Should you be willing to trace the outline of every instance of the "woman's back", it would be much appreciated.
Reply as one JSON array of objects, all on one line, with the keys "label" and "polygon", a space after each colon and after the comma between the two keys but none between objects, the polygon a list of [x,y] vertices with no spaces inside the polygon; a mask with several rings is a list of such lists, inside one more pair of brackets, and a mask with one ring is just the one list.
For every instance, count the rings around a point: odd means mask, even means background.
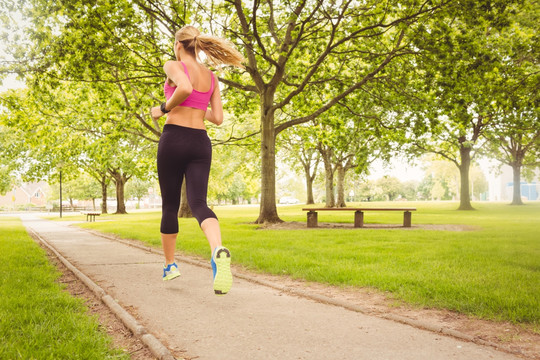
[{"label": "woman's back", "polygon": [[[182,126],[201,129],[205,129],[204,119],[209,102],[215,87],[215,81],[214,76],[211,71],[201,64],[196,61],[191,61],[191,59],[187,59],[183,61],[176,61],[174,66],[181,69],[186,75],[192,87],[192,92],[186,100],[171,110],[167,117],[166,124],[174,124]],[[165,85],[165,93],[170,97],[177,85],[171,79],[167,78],[167,85]]]},{"label": "woman's back", "polygon": [[223,111],[219,85],[217,77],[199,61],[199,52],[205,53],[205,61],[214,66],[231,65],[242,68],[243,57],[229,42],[224,39],[200,33],[194,26],[186,26],[175,33],[174,50],[176,61],[166,61],[164,68],[167,78],[164,88],[167,101],[151,109],[151,117],[155,119],[167,114],[166,124],[172,124],[199,129],[205,129],[205,120],[217,125],[223,123]]},{"label": "woman's back", "polygon": [[186,67],[189,75],[188,76],[192,85],[194,90],[201,92],[207,92],[211,89],[213,76],[209,69],[208,69],[203,65],[198,63],[194,63],[190,61],[183,61]]}]

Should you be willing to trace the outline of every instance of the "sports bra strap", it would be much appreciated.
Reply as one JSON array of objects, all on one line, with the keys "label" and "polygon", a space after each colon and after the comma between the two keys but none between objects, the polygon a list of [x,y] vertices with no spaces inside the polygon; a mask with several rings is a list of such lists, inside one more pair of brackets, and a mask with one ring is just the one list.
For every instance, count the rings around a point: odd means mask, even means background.
[{"label": "sports bra strap", "polygon": [[[208,109],[209,102],[214,90],[216,81],[214,73],[210,70],[208,70],[211,75],[211,87],[209,91],[203,92],[198,91],[194,89],[190,95],[180,104],[178,106],[190,107],[206,111],[207,107]],[[169,99],[173,94],[177,86],[172,87],[165,81],[164,87],[164,91],[166,99]],[[183,62],[181,62],[184,68],[184,71],[187,76],[189,81],[191,82],[187,67]]]},{"label": "sports bra strap", "polygon": [[182,62],[180,63],[183,65],[184,69],[184,71],[190,81],[191,81],[189,73],[186,65]]}]

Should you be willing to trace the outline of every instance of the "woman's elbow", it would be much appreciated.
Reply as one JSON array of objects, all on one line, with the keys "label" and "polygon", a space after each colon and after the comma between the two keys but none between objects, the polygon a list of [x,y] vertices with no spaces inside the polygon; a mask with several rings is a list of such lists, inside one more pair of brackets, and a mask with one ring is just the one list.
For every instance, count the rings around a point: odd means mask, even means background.
[{"label": "woman's elbow", "polygon": [[222,124],[223,122],[223,116],[216,116],[214,119],[214,124],[218,125],[218,126]]}]

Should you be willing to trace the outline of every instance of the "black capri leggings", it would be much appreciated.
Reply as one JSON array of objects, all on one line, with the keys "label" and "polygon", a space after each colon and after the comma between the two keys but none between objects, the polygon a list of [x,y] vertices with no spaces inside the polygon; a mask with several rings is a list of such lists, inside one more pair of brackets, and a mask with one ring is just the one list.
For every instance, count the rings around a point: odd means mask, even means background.
[{"label": "black capri leggings", "polygon": [[207,135],[206,130],[190,128],[171,124],[166,124],[160,137],[157,156],[157,167],[162,199],[162,205],[161,234],[173,234],[178,233],[178,213],[180,201],[182,183],[184,175],[186,179],[187,200],[194,216],[200,224],[207,218],[218,218],[215,214],[207,205],[207,192],[209,173],[211,164],[212,150],[210,139]]}]

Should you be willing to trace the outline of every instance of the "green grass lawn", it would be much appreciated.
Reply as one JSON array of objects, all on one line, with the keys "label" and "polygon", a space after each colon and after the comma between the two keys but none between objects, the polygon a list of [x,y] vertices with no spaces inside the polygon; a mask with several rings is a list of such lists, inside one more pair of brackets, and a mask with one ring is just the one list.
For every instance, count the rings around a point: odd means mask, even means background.
[{"label": "green grass lawn", "polygon": [[[254,271],[288,275],[295,278],[341,286],[370,287],[389,292],[396,298],[415,305],[453,310],[487,319],[502,320],[531,325],[540,332],[540,202],[517,207],[499,203],[475,203],[476,211],[456,211],[458,203],[416,203],[408,202],[397,205],[418,208],[413,214],[413,224],[453,224],[474,227],[475,231],[448,231],[417,229],[339,229],[261,230],[253,222],[258,214],[258,207],[218,207],[214,209],[221,221],[224,243],[232,250],[234,262]],[[83,226],[141,241],[160,248],[159,230],[160,212],[149,212],[124,215],[102,215],[97,223],[84,223]],[[178,249],[187,253],[209,257],[209,247],[195,219],[180,219],[181,234]],[[364,217],[367,224],[380,223],[401,224],[402,212],[367,212]],[[305,222],[306,215],[299,206],[279,207],[279,214],[283,220]],[[319,222],[353,222],[353,212],[319,213]],[[361,206],[396,206],[396,203],[368,203]]]},{"label": "green grass lawn", "polygon": [[56,282],[61,274],[49,263],[45,252],[30,238],[19,219],[0,217],[0,359],[129,359],[128,355],[119,350],[112,349],[110,340],[106,333],[100,329],[97,319],[88,316],[82,300],[73,298]]}]

